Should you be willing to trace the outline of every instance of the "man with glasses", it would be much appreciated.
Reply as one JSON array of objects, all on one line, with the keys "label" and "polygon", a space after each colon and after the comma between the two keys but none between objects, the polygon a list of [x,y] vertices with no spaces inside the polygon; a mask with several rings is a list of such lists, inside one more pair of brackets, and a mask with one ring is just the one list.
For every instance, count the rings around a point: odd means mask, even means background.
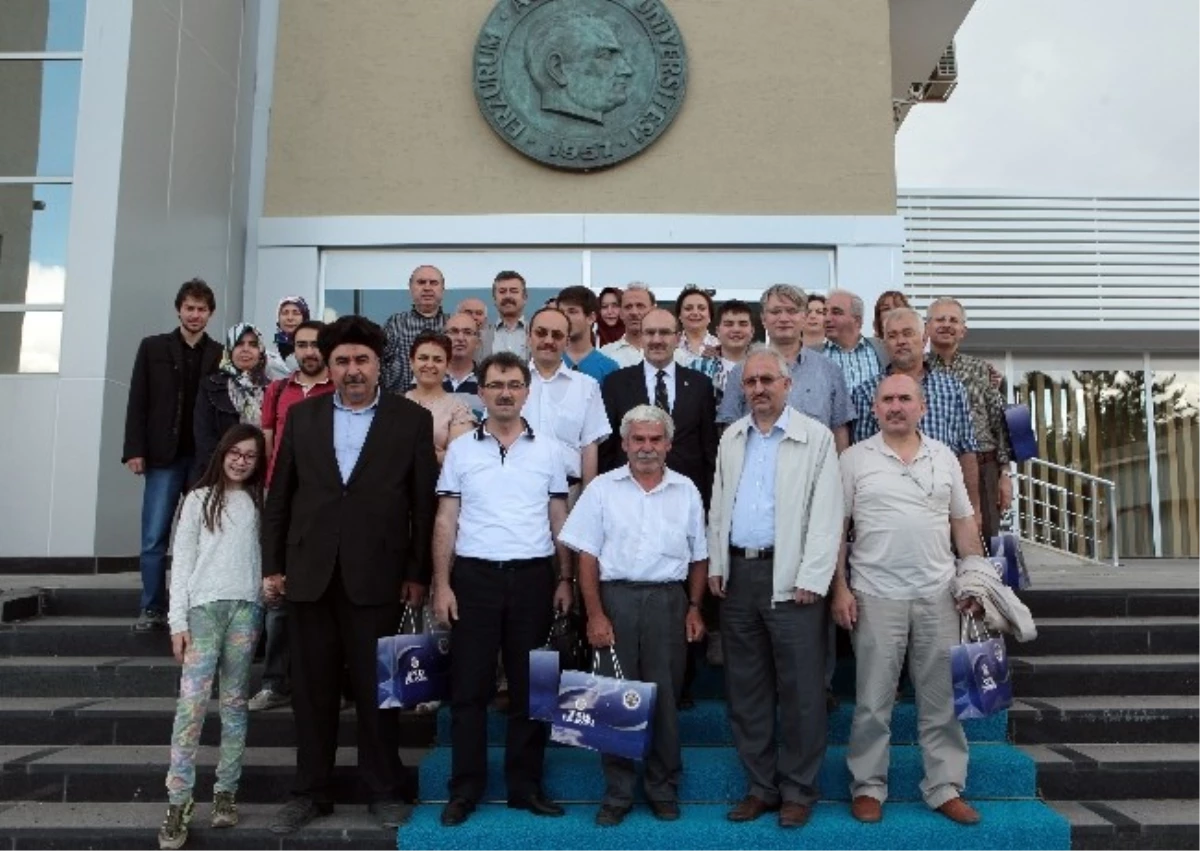
[{"label": "man with glasses", "polygon": [[527,400],[521,413],[534,432],[558,440],[562,446],[569,484],[587,486],[597,474],[599,445],[611,432],[603,403],[599,384],[591,376],[568,368],[563,359],[570,330],[570,320],[558,308],[542,308],[530,319],[528,347],[533,351],[531,381]]},{"label": "man with glasses", "polygon": [[456,394],[475,414],[478,419],[481,415],[482,405],[478,393],[478,382],[475,370],[476,366],[475,360],[480,346],[480,336],[477,324],[471,315],[464,313],[457,313],[446,320],[445,333],[452,343],[452,351],[443,382],[443,388],[449,393]]},{"label": "man with glasses", "polygon": [[[720,600],[726,683],[734,741],[749,781],[746,797],[726,816],[734,822],[750,821],[778,808],[780,827],[804,826],[818,797],[817,778],[825,752],[827,711],[824,695],[826,612],[824,603],[833,575],[842,533],[841,486],[836,449],[830,430],[789,406],[791,363],[777,351],[756,345],[747,358],[739,377],[752,411],[728,427],[721,440],[709,519],[709,589]],[[781,746],[775,744],[777,703]]]},{"label": "man with glasses", "polygon": [[852,815],[861,822],[879,822],[887,792],[890,727],[898,677],[907,650],[908,668],[915,691],[925,776],[920,786],[926,805],[959,824],[975,824],[980,815],[960,798],[967,777],[968,743],[954,711],[949,649],[959,641],[959,612],[980,612],[979,604],[968,596],[956,602],[951,588],[956,571],[951,540],[962,557],[983,555],[963,475],[952,450],[920,429],[927,412],[925,388],[912,375],[895,373],[874,384],[873,416],[883,428],[852,447],[840,459],[846,518],[854,521],[855,541],[849,556],[851,579],[846,583],[846,551],[841,556],[833,585],[832,614],[839,625],[851,632],[857,664],[856,701],[847,761],[851,776]]},{"label": "man with glasses", "polygon": [[494,681],[497,653],[501,654],[510,680],[505,762],[508,806],[542,816],[562,816],[565,810],[545,797],[541,787],[547,730],[543,723],[529,719],[529,651],[545,644],[555,607],[564,613],[573,601],[573,576],[567,551],[555,545],[566,516],[567,480],[559,443],[535,431],[521,416],[531,377],[529,367],[513,353],[497,353],[485,359],[478,368],[487,417],[478,428],[450,443],[436,488],[439,495],[433,542],[433,604],[437,620],[451,625],[451,667],[452,769],[448,802],[441,813],[441,824],[455,827],[468,819],[487,789],[487,709]]},{"label": "man with glasses", "polygon": [[[791,366],[788,405],[832,430],[839,454],[850,444],[850,424],[855,417],[846,383],[840,370],[828,359],[805,349],[803,343],[806,301],[804,292],[788,284],[776,284],[765,290],[762,299],[762,318],[771,348],[780,353]],[[717,417],[718,423],[729,424],[745,416],[750,408],[741,382],[742,370],[740,365],[733,367]]]},{"label": "man with glasses", "polygon": [[[644,347],[644,360],[615,372],[606,379],[602,391],[611,430],[616,433],[625,414],[637,405],[652,404],[668,412],[674,421],[674,438],[667,459],[667,466],[690,479],[700,492],[705,508],[709,504],[717,445],[715,401],[711,380],[701,372],[679,365],[676,359],[680,333],[676,317],[665,309],[654,309],[645,314],[641,322],[641,336]],[[619,436],[614,433],[601,448],[601,470],[605,472],[620,468],[627,462]]]}]

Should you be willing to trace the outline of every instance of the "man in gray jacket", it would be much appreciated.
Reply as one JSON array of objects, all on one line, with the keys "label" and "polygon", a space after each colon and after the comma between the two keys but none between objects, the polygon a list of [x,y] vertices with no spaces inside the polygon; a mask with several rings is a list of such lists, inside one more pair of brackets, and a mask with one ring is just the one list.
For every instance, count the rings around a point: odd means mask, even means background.
[{"label": "man in gray jacket", "polygon": [[[835,568],[843,517],[839,468],[833,435],[828,428],[785,404],[791,387],[790,364],[777,351],[755,346],[744,363],[741,381],[752,413],[730,425],[720,443],[709,520],[709,587],[720,598],[729,711],[735,744],[749,780],[748,794],[727,816],[732,821],[750,821],[778,808],[780,827],[798,827],[807,823],[818,796],[816,781],[826,747],[826,708],[824,690],[826,615],[824,602]],[[783,747],[777,750],[774,735],[777,703]]]}]

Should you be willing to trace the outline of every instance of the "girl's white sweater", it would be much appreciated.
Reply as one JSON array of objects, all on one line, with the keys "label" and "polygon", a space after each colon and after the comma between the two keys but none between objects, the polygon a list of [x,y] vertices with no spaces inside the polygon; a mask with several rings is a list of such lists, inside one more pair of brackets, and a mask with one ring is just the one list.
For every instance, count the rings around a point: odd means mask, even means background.
[{"label": "girl's white sweater", "polygon": [[259,603],[261,588],[261,555],[258,512],[250,495],[243,490],[227,490],[219,528],[210,532],[203,523],[203,503],[209,488],[199,488],[189,493],[184,502],[175,537],[171,573],[168,617],[170,632],[174,634],[188,630],[187,614],[191,608],[218,600],[242,600]]}]

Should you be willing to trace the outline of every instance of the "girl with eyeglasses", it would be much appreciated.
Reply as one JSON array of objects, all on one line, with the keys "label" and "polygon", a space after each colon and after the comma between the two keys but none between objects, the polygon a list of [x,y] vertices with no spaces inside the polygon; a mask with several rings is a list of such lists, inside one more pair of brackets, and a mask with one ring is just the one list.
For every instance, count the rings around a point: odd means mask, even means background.
[{"label": "girl with eyeglasses", "polygon": [[213,828],[231,828],[239,821],[236,800],[246,740],[250,670],[262,623],[260,526],[266,465],[265,438],[258,427],[240,422],[223,434],[200,480],[184,500],[177,527],[171,574],[168,620],[174,657],[183,664],[172,738],[170,764],[166,782],[170,806],[158,835],[160,849],[180,849],[186,841],[193,812],[196,756],[214,676],[219,677],[221,734],[211,819]]}]

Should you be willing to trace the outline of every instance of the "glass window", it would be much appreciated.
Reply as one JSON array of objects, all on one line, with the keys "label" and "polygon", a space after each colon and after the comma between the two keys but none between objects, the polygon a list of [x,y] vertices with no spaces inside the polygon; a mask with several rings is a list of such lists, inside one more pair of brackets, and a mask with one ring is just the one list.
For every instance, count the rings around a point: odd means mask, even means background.
[{"label": "glass window", "polygon": [[24,52],[81,51],[83,46],[85,13],[87,0],[4,0],[0,5],[0,52]]},{"label": "glass window", "polygon": [[1195,362],[1175,364],[1155,361],[1153,391],[1162,552],[1163,557],[1200,557],[1200,488],[1198,484],[1198,468],[1200,464],[1200,376]]},{"label": "glass window", "polygon": [[0,313],[0,374],[29,373],[53,373],[58,372],[62,325],[62,313],[58,311],[46,312]]},{"label": "glass window", "polygon": [[0,184],[0,304],[60,304],[64,301],[65,270],[72,187],[64,184]]},{"label": "glass window", "polygon": [[716,291],[714,298],[718,303],[731,298],[738,298],[754,303],[758,302],[763,290],[775,283],[791,283],[805,291],[826,293],[830,290],[831,250],[824,249],[759,251],[731,249],[700,250],[692,249],[660,249],[624,250],[596,250],[592,252],[592,280],[597,290],[609,285],[621,287],[632,281],[642,281],[649,285],[659,301],[673,300],[687,283]]},{"label": "glass window", "polygon": [[4,116],[0,128],[0,175],[9,176],[67,177],[73,173],[73,166],[80,90],[81,62],[77,60],[45,61],[0,59],[0,115]]}]

